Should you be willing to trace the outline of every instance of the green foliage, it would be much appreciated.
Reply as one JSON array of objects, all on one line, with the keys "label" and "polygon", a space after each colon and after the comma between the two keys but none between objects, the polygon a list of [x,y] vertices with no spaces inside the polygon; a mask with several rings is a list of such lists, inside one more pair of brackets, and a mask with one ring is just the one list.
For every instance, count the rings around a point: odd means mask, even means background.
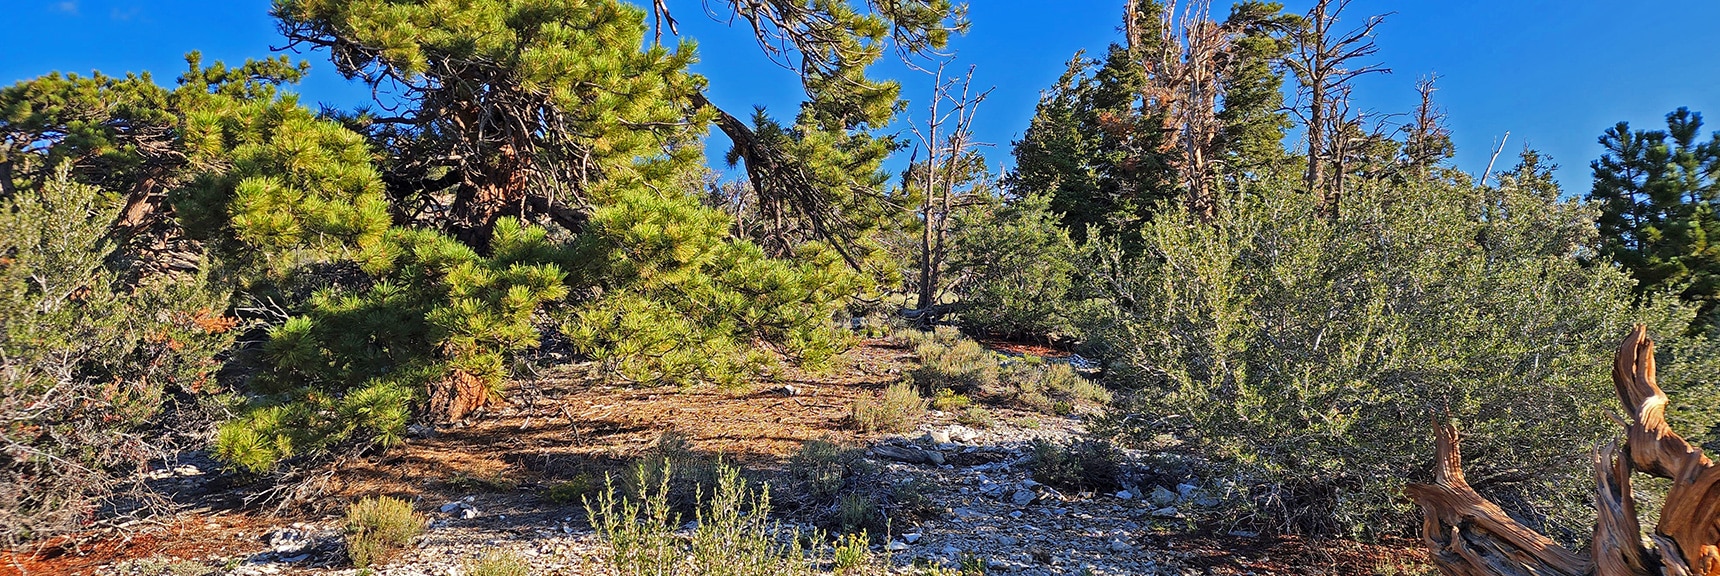
[{"label": "green foliage", "polygon": [[[928,332],[904,330],[897,333],[896,338],[910,345],[921,363],[909,372],[909,377],[922,393],[938,398],[957,393],[1003,399],[1025,408],[1046,413],[1069,414],[1080,404],[1108,404],[1112,398],[1111,392],[1102,385],[1076,373],[1068,364],[1052,363],[1035,356],[1012,358],[987,349],[950,327],[942,326]],[[952,396],[945,402],[952,408],[958,408]]]},{"label": "green foliage", "polygon": [[1607,377],[1612,349],[1630,324],[1646,320],[1660,339],[1678,335],[1691,311],[1657,302],[1635,307],[1629,278],[1611,266],[1586,266],[1578,260],[1594,242],[1593,213],[1581,203],[1561,201],[1549,175],[1530,158],[1493,189],[1437,183],[1360,187],[1351,192],[1335,221],[1316,217],[1315,199],[1273,184],[1234,199],[1209,226],[1189,226],[1184,215],[1171,213],[1143,228],[1143,258],[1107,256],[1105,281],[1115,288],[1117,303],[1089,323],[1091,341],[1106,343],[1113,381],[1131,391],[1112,421],[1140,437],[1172,431],[1224,465],[1223,473],[1249,489],[1259,508],[1233,510],[1237,517],[1252,513],[1279,529],[1366,534],[1408,531],[1416,520],[1398,494],[1403,483],[1428,478],[1432,453],[1428,422],[1449,415],[1465,432],[1465,468],[1489,496],[1532,524],[1586,532],[1591,495],[1587,451],[1612,428],[1606,413],[1614,401]]},{"label": "green foliage", "polygon": [[850,488],[860,479],[870,474],[873,470],[864,459],[864,450],[820,439],[807,440],[789,459],[789,473],[798,489],[819,502],[831,502],[844,490]]},{"label": "green foliage", "polygon": [[466,561],[461,574],[468,576],[529,576],[531,572],[531,565],[525,557],[516,551],[501,549],[489,549],[477,558]]},{"label": "green foliage", "polygon": [[[562,328],[579,350],[602,362],[611,374],[631,382],[736,384],[742,377],[778,363],[771,351],[808,366],[819,366],[847,346],[846,336],[832,320],[850,294],[858,293],[860,280],[831,252],[809,248],[794,261],[768,258],[756,244],[726,238],[729,218],[685,196],[665,196],[640,189],[620,195],[616,204],[599,209],[574,249],[577,262],[574,285],[589,286],[601,296],[574,309]],[[770,349],[755,348],[761,342]]]},{"label": "green foliage", "polygon": [[1050,209],[1050,197],[1033,194],[988,211],[965,214],[958,226],[951,266],[970,275],[957,291],[962,307],[957,321],[970,331],[1007,337],[1045,337],[1070,334],[1073,330],[1070,320],[1079,304],[1074,288],[1080,254],[1070,237]]},{"label": "green foliage", "polygon": [[862,431],[900,432],[912,429],[917,419],[924,414],[928,403],[912,386],[905,382],[899,382],[889,385],[878,397],[858,399],[851,407],[850,419],[852,424]]},{"label": "green foliage", "polygon": [[681,517],[669,504],[668,474],[652,483],[642,468],[636,470],[634,483],[648,488],[637,498],[620,497],[613,482],[596,500],[586,502],[587,515],[598,534],[609,547],[608,557],[617,574],[624,576],[665,575],[790,576],[814,573],[814,559],[802,548],[800,534],[768,519],[770,496],[768,486],[755,489],[746,484],[735,467],[718,464],[716,475],[717,480],[708,498],[697,498],[696,527],[686,539],[674,533],[681,525]]},{"label": "green foliage", "polygon": [[413,539],[422,534],[427,521],[424,516],[414,511],[410,502],[385,496],[360,499],[349,507],[345,521],[345,541],[348,556],[355,566],[362,568],[386,562],[411,543]]},{"label": "green foliage", "polygon": [[1596,222],[1602,236],[1602,252],[1638,280],[1638,294],[1656,294],[1671,290],[1702,308],[1693,331],[1711,326],[1716,303],[1720,301],[1720,215],[1716,215],[1715,202],[1720,200],[1720,131],[1707,142],[1701,142],[1702,116],[1682,107],[1666,116],[1667,130],[1633,130],[1623,121],[1604,133],[1599,141],[1605,150],[1601,158],[1591,163],[1595,181],[1588,197],[1601,208]]},{"label": "green foliage", "polygon": [[1113,490],[1119,486],[1123,455],[1114,445],[1102,440],[1081,439],[1062,445],[1042,440],[1034,441],[1027,466],[1035,480],[1058,489],[1072,492]]},{"label": "green foliage", "polygon": [[142,436],[143,428],[156,419],[171,396],[187,399],[217,390],[213,376],[218,367],[217,356],[231,345],[236,321],[224,315],[225,297],[205,275],[186,275],[127,286],[107,263],[116,250],[106,231],[120,209],[118,199],[91,186],[74,182],[65,165],[40,186],[28,186],[0,200],[0,422],[0,439],[7,447],[0,459],[0,542],[14,544],[76,528],[112,497],[118,485],[164,448]]}]

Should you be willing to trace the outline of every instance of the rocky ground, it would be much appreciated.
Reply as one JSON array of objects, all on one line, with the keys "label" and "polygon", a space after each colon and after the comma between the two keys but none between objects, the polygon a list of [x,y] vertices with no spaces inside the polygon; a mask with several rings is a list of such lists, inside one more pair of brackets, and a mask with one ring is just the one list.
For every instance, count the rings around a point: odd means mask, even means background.
[{"label": "rocky ground", "polygon": [[[421,429],[408,445],[386,457],[347,465],[312,502],[273,512],[239,505],[245,488],[225,486],[213,463],[195,456],[151,472],[164,489],[192,497],[193,506],[169,523],[135,523],[29,553],[0,556],[0,574],[95,574],[100,576],[354,574],[342,551],[338,511],[356,497],[383,493],[409,499],[433,521],[414,549],[373,573],[386,576],[460,576],[464,563],[497,546],[520,552],[541,576],[604,574],[604,546],[586,525],[581,505],[547,498],[545,489],[580,474],[614,470],[671,430],[686,436],[695,450],[725,454],[762,479],[779,474],[785,457],[807,439],[823,438],[866,447],[882,482],[918,481],[936,513],[911,525],[894,526],[873,548],[905,574],[913,566],[982,562],[993,574],[1403,574],[1425,570],[1415,548],[1271,537],[1192,521],[1201,507],[1217,505],[1225,490],[1191,481],[1173,453],[1128,452],[1120,491],[1066,494],[1033,478],[1027,468],[1032,440],[1067,442],[1084,434],[1080,416],[1049,416],[993,407],[997,422],[985,430],[956,424],[954,415],[932,411],[912,434],[862,436],[842,426],[849,403],[894,381],[911,358],[884,343],[875,341],[859,351],[845,377],[790,380],[741,391],[679,392],[596,387],[567,378],[538,381],[523,401],[481,422],[435,430]],[[791,511],[785,522],[811,528]]]}]

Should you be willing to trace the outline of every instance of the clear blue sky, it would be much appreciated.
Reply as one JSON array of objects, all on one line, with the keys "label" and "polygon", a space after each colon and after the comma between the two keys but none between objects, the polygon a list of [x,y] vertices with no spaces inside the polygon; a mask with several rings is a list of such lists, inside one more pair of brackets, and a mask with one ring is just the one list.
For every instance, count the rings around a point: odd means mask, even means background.
[{"label": "clear blue sky", "polygon": [[[1380,59],[1395,73],[1369,78],[1358,87],[1359,105],[1382,114],[1412,110],[1417,77],[1439,74],[1439,101],[1449,114],[1461,169],[1478,173],[1501,135],[1511,133],[1499,170],[1526,143],[1555,157],[1567,193],[1582,194],[1589,186],[1588,162],[1600,153],[1595,138],[1615,122],[1628,119],[1636,128],[1658,127],[1664,114],[1681,105],[1710,115],[1710,128],[1720,128],[1720,58],[1715,55],[1720,4],[1711,0],[1435,1],[1356,0],[1350,8],[1353,21],[1374,13],[1395,12],[1379,30]],[[208,58],[232,62],[267,54],[280,42],[263,0],[193,2],[182,0],[0,0],[8,25],[0,41],[0,82],[9,83],[53,71],[153,72],[159,82],[169,83],[183,70],[183,53],[201,49]],[[996,144],[990,155],[994,166],[1009,163],[1008,146],[1026,127],[1039,93],[1054,81],[1077,49],[1098,53],[1116,39],[1122,0],[970,0],[973,31],[955,41],[956,67],[977,66],[976,85],[996,88],[979,115],[979,139]],[[801,92],[791,73],[765,60],[744,30],[731,29],[702,15],[701,1],[671,0],[684,34],[700,40],[702,61],[696,69],[710,78],[712,100],[739,115],[761,104],[785,119],[792,117]],[[309,54],[314,71],[300,89],[307,101],[350,107],[368,101],[369,92],[344,83],[321,54]],[[892,63],[879,72],[905,81],[910,114],[921,115],[931,82],[926,74]],[[1291,11],[1304,10],[1310,0],[1287,2]],[[711,145],[715,154],[727,147],[718,137]]]}]

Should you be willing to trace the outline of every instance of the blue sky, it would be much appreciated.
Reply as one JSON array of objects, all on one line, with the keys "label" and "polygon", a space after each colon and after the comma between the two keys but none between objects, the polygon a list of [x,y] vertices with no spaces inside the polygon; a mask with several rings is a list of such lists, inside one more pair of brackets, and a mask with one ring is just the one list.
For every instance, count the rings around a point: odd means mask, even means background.
[{"label": "blue sky", "polygon": [[[1457,166],[1472,173],[1481,171],[1500,136],[1511,132],[1499,169],[1526,143],[1553,156],[1567,193],[1581,194],[1589,188],[1588,162],[1600,153],[1595,137],[1615,122],[1628,119],[1637,128],[1658,127],[1664,114],[1681,105],[1711,115],[1710,128],[1720,128],[1720,58],[1714,57],[1720,4],[1711,0],[1573,1],[1355,0],[1349,9],[1352,21],[1369,14],[1394,12],[1378,31],[1379,59],[1395,72],[1365,79],[1357,88],[1358,105],[1382,115],[1413,109],[1418,77],[1439,75],[1438,103],[1445,108],[1458,150]],[[169,83],[184,69],[183,55],[192,49],[228,62],[265,55],[281,43],[263,0],[193,2],[181,0],[0,0],[10,26],[0,38],[0,82],[10,83],[53,71],[152,71],[159,82]],[[1097,54],[1117,38],[1121,0],[969,0],[973,31],[954,41],[955,70],[974,65],[977,86],[995,88],[978,116],[978,139],[997,145],[988,153],[995,167],[1009,164],[1009,143],[1024,131],[1039,95],[1063,72],[1064,64],[1079,48]],[[762,104],[782,118],[792,118],[801,93],[793,74],[762,56],[746,32],[706,18],[697,0],[671,0],[684,35],[700,40],[701,63],[695,68],[710,79],[712,100],[739,116]],[[314,70],[299,90],[307,101],[350,107],[369,101],[369,92],[342,81],[321,54],[307,54]],[[922,115],[932,81],[925,73],[891,62],[878,73],[903,80],[910,114]],[[1311,0],[1287,1],[1287,10],[1304,11]],[[718,137],[711,145],[717,155],[727,146]]]}]

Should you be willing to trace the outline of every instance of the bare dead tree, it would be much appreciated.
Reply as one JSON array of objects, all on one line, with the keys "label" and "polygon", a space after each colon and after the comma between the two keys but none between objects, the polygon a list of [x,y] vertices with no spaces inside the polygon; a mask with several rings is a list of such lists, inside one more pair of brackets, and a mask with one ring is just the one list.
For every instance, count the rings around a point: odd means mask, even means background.
[{"label": "bare dead tree", "polygon": [[1287,63],[1299,81],[1298,104],[1292,108],[1307,129],[1307,164],[1303,185],[1312,193],[1320,195],[1322,213],[1332,218],[1336,214],[1338,189],[1331,180],[1342,177],[1342,172],[1334,173],[1335,165],[1341,161],[1337,148],[1342,145],[1334,131],[1350,124],[1344,118],[1332,118],[1336,110],[1346,109],[1347,88],[1356,77],[1374,73],[1389,73],[1391,69],[1365,61],[1379,52],[1374,40],[1374,31],[1387,15],[1370,16],[1359,26],[1342,32],[1337,27],[1341,15],[1352,0],[1318,0],[1306,15],[1304,27],[1294,35],[1296,47]]},{"label": "bare dead tree", "polygon": [[[1523,526],[1474,490],[1463,475],[1457,432],[1447,421],[1436,426],[1437,454],[1434,483],[1409,485],[1404,492],[1424,510],[1423,536],[1436,566],[1447,576],[1555,575],[1560,576],[1713,576],[1720,573],[1720,467],[1671,429],[1664,417],[1670,399],[1657,385],[1652,341],[1641,324],[1620,345],[1615,356],[1613,378],[1618,397],[1629,415],[1622,447],[1615,441],[1597,449],[1593,464],[1597,485],[1597,523],[1588,557],[1584,557]],[[1630,483],[1635,471],[1672,480],[1654,532],[1644,540]]]},{"label": "bare dead tree", "polygon": [[916,308],[924,311],[935,305],[945,284],[943,269],[949,255],[950,220],[957,209],[971,205],[971,185],[964,194],[963,186],[971,184],[977,173],[983,172],[983,162],[975,153],[975,148],[984,145],[973,140],[972,126],[979,106],[992,90],[973,92],[972,80],[975,68],[971,66],[962,78],[944,79],[945,63],[937,66],[937,80],[924,124],[912,126],[911,130],[919,142],[913,154],[916,160],[923,149],[927,157],[923,163],[910,161],[909,181],[923,194],[917,214],[922,222]]},{"label": "bare dead tree", "polygon": [[[1210,19],[1210,0],[1197,0],[1183,7],[1173,0],[1161,13],[1153,52],[1142,54],[1148,79],[1143,89],[1148,107],[1160,112],[1161,130],[1175,137],[1166,139],[1164,152],[1173,159],[1190,213],[1200,221],[1211,221],[1216,206],[1213,189],[1218,152],[1218,141],[1222,128],[1218,116],[1223,95],[1224,64],[1236,32]],[[1130,18],[1136,18],[1135,7],[1130,5]]]}]

